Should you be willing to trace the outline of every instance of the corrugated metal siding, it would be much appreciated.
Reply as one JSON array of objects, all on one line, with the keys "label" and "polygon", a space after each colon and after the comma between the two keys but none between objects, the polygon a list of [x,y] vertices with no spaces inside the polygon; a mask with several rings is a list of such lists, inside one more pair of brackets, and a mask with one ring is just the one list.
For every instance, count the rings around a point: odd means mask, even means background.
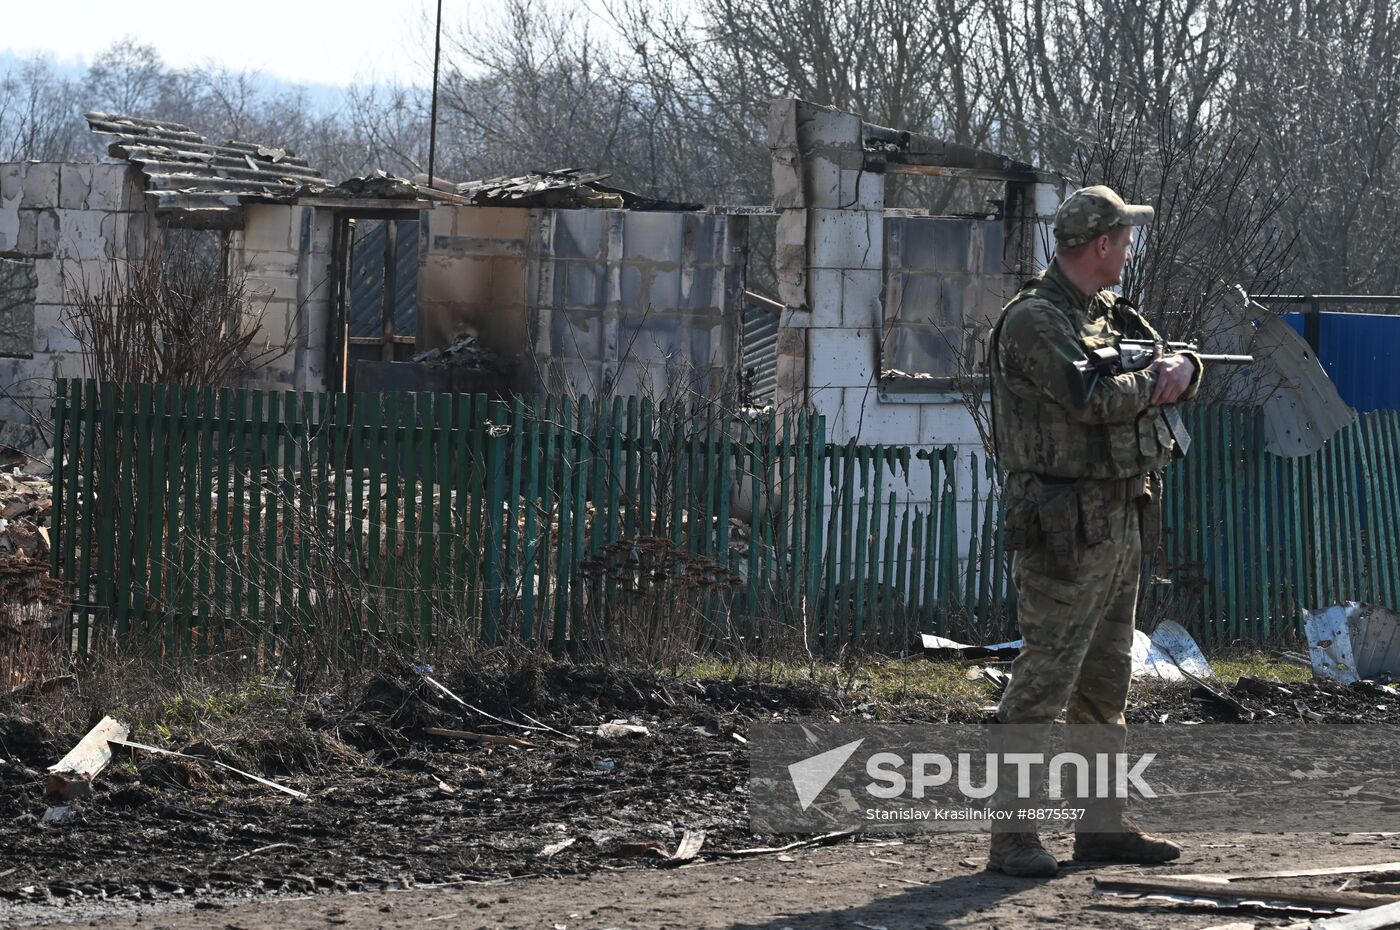
[{"label": "corrugated metal siding", "polygon": [[[358,219],[352,258],[350,337],[378,337],[382,335],[381,313],[387,221]],[[397,221],[395,289],[395,334],[401,336],[417,335],[416,307],[419,225],[418,221]]]},{"label": "corrugated metal siding", "polygon": [[[1318,359],[1345,402],[1359,412],[1400,409],[1400,379],[1394,375],[1400,367],[1400,316],[1357,313],[1323,312],[1320,316]],[[1292,312],[1284,315],[1285,321],[1301,334],[1304,330],[1307,313]]]},{"label": "corrugated metal siding", "polygon": [[779,326],[779,315],[766,308],[746,302],[743,311],[742,366],[745,371],[753,370],[752,400],[761,406],[774,403],[776,384],[776,344]]}]

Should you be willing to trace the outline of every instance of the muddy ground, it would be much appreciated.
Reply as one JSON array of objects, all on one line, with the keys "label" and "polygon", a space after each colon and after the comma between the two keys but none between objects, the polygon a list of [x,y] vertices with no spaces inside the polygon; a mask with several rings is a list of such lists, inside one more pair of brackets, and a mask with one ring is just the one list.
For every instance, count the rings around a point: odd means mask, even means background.
[{"label": "muddy ground", "polygon": [[[995,698],[993,687],[962,701],[891,703],[815,680],[780,683],[686,680],[556,664],[529,663],[509,670],[474,668],[440,676],[448,689],[478,708],[467,710],[409,668],[377,676],[349,700],[328,694],[292,719],[209,722],[131,736],[255,772],[310,795],[297,800],[203,762],[140,754],[124,756],[98,780],[94,794],[55,822],[42,790],[43,771],[83,734],[80,726],[50,729],[24,703],[10,702],[0,724],[0,926],[71,920],[108,926],[144,919],[143,927],[400,926],[431,919],[462,927],[757,926],[1180,926],[1180,910],[1092,896],[1086,869],[1044,886],[982,873],[983,837],[847,838],[840,845],[735,861],[723,852],[787,843],[793,838],[753,835],[748,827],[746,728],[755,721],[868,717],[899,722],[975,721]],[[1249,726],[1302,719],[1392,721],[1400,717],[1400,702],[1371,690],[1314,683],[1267,684],[1245,679],[1223,701],[1187,686],[1137,687],[1130,717],[1138,722],[1253,719]],[[1191,837],[1192,850],[1172,871],[1243,871],[1398,860],[1400,844],[1388,836],[1223,837]],[[704,830],[706,842],[697,861],[674,869],[661,861],[687,830]],[[605,740],[594,732],[600,722],[618,719],[647,727],[647,736]],[[487,743],[431,734],[431,727],[497,736]]]}]

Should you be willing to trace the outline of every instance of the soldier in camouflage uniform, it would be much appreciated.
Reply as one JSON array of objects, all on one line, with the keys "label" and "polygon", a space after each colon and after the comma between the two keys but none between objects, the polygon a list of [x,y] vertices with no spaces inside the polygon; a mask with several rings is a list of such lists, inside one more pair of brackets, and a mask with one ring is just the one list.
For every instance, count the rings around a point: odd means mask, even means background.
[{"label": "soldier in camouflage uniform", "polygon": [[[999,705],[998,719],[1007,724],[1051,724],[1064,709],[1071,724],[1098,724],[1099,751],[1124,752],[1124,721],[1142,552],[1155,547],[1160,524],[1161,471],[1172,457],[1174,444],[1162,407],[1194,396],[1203,369],[1198,358],[1167,354],[1145,370],[1101,377],[1086,398],[1086,381],[1074,363],[1120,338],[1156,339],[1158,335],[1131,304],[1107,289],[1118,283],[1130,253],[1132,227],[1151,221],[1153,208],[1127,204],[1107,186],[1079,189],[1061,204],[1054,219],[1057,254],[1041,277],[1030,281],[1004,309],[992,333],[990,361],[994,430],[1000,464],[1005,474],[1006,543],[1014,553],[1013,574],[1024,646],[1012,668],[1012,680]],[[1180,855],[1177,845],[1141,832],[1123,817],[1123,801],[1091,801],[1087,817],[1076,826],[1075,859],[1163,863]],[[1019,825],[993,834],[988,868],[1018,875],[1052,876],[1058,867],[1035,833]]]}]

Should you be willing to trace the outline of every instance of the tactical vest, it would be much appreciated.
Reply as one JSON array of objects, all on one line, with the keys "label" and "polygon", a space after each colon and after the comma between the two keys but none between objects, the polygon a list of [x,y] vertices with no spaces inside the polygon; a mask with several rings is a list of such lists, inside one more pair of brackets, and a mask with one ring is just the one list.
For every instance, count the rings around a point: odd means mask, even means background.
[{"label": "tactical vest", "polygon": [[[1165,467],[1172,457],[1173,439],[1159,407],[1150,406],[1133,421],[1113,424],[1090,424],[1077,421],[1064,408],[1026,382],[1018,394],[1002,367],[998,347],[1001,328],[1008,311],[1022,300],[1044,298],[1062,313],[1063,296],[1058,289],[1038,278],[1031,281],[1007,304],[993,329],[989,351],[994,434],[999,462],[1004,472],[1028,472],[1064,478],[1112,479],[1139,476]],[[1135,310],[1130,315],[1116,306],[1101,320],[1089,320],[1084,314],[1068,314],[1086,351],[1113,343],[1113,335],[1129,338],[1157,338]]]}]

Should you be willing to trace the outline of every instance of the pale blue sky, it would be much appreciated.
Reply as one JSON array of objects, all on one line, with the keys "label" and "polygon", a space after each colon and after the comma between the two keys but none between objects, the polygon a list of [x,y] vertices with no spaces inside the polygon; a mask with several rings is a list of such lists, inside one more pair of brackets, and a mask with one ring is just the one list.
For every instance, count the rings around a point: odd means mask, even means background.
[{"label": "pale blue sky", "polygon": [[[237,70],[249,69],[290,82],[338,85],[385,80],[429,84],[432,58],[431,24],[437,0],[241,0],[233,4],[134,4],[113,0],[56,0],[46,3],[0,0],[0,49],[23,55],[42,51],[62,60],[87,60],[125,35],[154,46],[169,65],[180,67],[217,63]],[[443,0],[444,25],[493,19],[495,0]]]}]

